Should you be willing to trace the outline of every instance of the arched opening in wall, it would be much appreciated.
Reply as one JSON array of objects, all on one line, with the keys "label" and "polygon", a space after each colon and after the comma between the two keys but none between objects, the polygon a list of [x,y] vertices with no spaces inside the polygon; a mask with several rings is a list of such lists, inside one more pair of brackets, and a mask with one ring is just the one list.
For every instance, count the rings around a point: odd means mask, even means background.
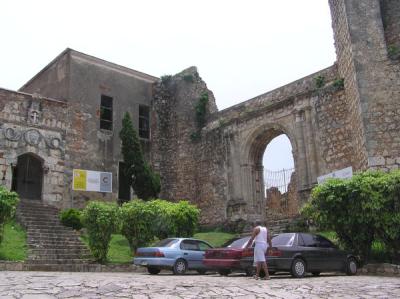
[{"label": "arched opening in wall", "polygon": [[31,153],[25,153],[27,154],[20,155],[17,160],[17,165],[13,169],[12,190],[18,193],[20,198],[36,200],[40,200],[42,196],[43,169],[43,160],[39,157]]},{"label": "arched opening in wall", "polygon": [[286,134],[280,134],[274,138],[268,143],[264,152],[263,159],[264,193],[266,201],[266,214],[268,220],[287,218],[292,217],[298,213],[298,207],[295,169],[291,143]]}]

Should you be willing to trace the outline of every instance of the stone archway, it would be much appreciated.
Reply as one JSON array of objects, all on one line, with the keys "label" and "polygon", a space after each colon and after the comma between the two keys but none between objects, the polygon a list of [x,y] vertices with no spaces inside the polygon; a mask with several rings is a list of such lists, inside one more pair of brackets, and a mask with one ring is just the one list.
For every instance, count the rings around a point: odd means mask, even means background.
[{"label": "stone archway", "polygon": [[[275,138],[283,134],[287,136],[291,144],[294,163],[295,174],[298,168],[297,164],[297,146],[295,136],[291,130],[279,124],[265,124],[255,129],[247,138],[242,149],[241,157],[241,169],[247,181],[243,185],[243,197],[248,199],[251,203],[247,206],[253,211],[248,210],[248,215],[254,215],[251,217],[265,218],[266,198],[265,193],[264,176],[263,155],[268,144]],[[298,177],[297,179],[296,173],[293,178],[297,184]]]},{"label": "stone archway", "polygon": [[19,156],[18,155],[17,164],[14,168],[13,174],[12,189],[18,193],[21,198],[36,200],[41,200],[42,196],[43,178],[43,159],[36,155],[32,153],[26,153]]}]

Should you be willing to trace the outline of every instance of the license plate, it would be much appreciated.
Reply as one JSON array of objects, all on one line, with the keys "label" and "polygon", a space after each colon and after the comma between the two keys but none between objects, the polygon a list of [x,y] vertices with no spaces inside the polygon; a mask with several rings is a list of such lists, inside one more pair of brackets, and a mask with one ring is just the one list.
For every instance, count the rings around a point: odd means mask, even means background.
[{"label": "license plate", "polygon": [[141,264],[142,266],[146,266],[148,263],[146,261],[142,261]]}]

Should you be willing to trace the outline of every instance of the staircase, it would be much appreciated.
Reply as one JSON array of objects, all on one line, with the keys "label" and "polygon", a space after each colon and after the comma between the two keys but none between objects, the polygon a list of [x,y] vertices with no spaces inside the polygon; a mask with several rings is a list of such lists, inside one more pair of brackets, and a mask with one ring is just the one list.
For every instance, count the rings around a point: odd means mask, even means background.
[{"label": "staircase", "polygon": [[79,239],[77,232],[70,228],[63,226],[59,219],[59,211],[57,208],[45,205],[41,201],[23,200],[22,199],[17,209],[17,221],[26,229],[27,235],[28,259],[25,264],[25,269],[32,271],[90,271],[91,265],[91,256],[90,252],[87,248]]}]

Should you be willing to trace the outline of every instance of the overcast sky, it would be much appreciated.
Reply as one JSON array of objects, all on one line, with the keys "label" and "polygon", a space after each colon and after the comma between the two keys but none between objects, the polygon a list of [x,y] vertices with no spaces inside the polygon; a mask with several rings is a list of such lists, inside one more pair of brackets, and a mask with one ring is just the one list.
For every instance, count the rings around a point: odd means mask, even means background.
[{"label": "overcast sky", "polygon": [[[0,87],[17,90],[67,47],[140,71],[159,77],[166,74],[174,74],[192,65],[197,66],[200,75],[214,93],[217,105],[220,110],[249,99],[332,65],[335,60],[335,55],[328,0],[196,0],[115,0],[111,1],[73,0],[66,1],[50,0],[0,0],[0,31],[2,41],[0,51]],[[281,143],[277,153],[279,157],[291,156],[290,147]],[[269,163],[271,169],[289,167],[288,165],[274,166],[276,160],[286,163],[286,158],[279,159],[273,158]],[[289,147],[288,154],[281,150]]]}]

